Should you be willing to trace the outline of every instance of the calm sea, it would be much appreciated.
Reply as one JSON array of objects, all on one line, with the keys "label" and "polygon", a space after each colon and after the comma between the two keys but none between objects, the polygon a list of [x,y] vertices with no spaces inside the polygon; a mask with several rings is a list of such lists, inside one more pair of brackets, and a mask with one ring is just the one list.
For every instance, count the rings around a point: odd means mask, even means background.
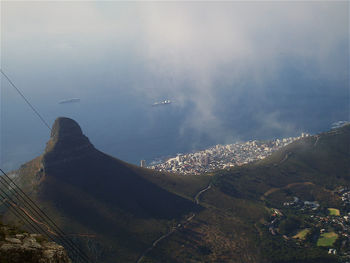
[{"label": "calm sea", "polygon": [[[73,118],[80,124],[84,133],[99,150],[131,163],[137,164],[144,158],[148,163],[154,159],[200,149],[217,144],[232,143],[239,140],[264,139],[297,135],[302,132],[315,133],[329,129],[332,122],[340,120],[347,120],[349,115],[348,103],[349,97],[347,87],[335,89],[331,86],[320,91],[316,89],[306,89],[307,83],[303,82],[304,86],[295,89],[294,82],[282,88],[278,85],[265,89],[264,95],[240,93],[239,96],[228,87],[215,94],[216,101],[210,108],[213,118],[206,119],[198,110],[197,104],[190,98],[180,101],[175,97],[168,97],[164,94],[154,99],[145,98],[127,90],[111,89],[93,89],[88,92],[70,95],[81,98],[81,102],[66,104],[58,104],[59,101],[70,97],[58,91],[49,93],[28,94],[29,99],[51,126],[57,117],[62,116]],[[21,97],[3,81],[1,103],[1,166],[7,170],[14,169],[42,153],[49,138],[49,131],[25,103]],[[156,100],[171,99],[173,104],[155,107],[151,106]]]}]

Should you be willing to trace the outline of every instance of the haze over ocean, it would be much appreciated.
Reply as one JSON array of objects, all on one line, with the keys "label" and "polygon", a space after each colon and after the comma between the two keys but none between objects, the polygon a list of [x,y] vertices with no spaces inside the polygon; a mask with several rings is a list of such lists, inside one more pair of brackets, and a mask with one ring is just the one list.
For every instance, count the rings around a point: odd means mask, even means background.
[{"label": "haze over ocean", "polygon": [[[126,161],[138,164],[141,159],[152,160],[158,157],[199,149],[218,143],[231,143],[238,140],[263,139],[296,135],[305,132],[314,133],[327,130],[334,121],[349,120],[349,2],[258,2],[242,3],[236,2],[142,3],[100,2],[3,2],[1,6],[1,67],[51,125],[58,116],[71,117],[80,124],[84,132],[98,149]],[[1,166],[8,171],[42,153],[49,138],[49,131],[2,76],[1,81]],[[151,107],[152,102],[169,99],[174,102],[168,106]],[[61,100],[76,97],[81,99],[80,103],[57,104]]]}]

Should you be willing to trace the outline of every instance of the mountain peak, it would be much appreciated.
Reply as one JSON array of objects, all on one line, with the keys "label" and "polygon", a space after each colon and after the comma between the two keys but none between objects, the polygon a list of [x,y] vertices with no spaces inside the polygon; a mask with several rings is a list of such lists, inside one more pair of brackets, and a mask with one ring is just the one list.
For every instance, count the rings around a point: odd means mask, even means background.
[{"label": "mountain peak", "polygon": [[[166,190],[147,179],[152,172],[126,163],[102,152],[95,148],[84,134],[78,123],[71,119],[60,117],[55,122],[52,128],[51,138],[48,142],[44,153],[40,159],[41,163],[39,169],[34,161],[27,166],[35,172],[40,185],[39,193],[45,200],[52,199],[55,204],[63,202],[67,205],[67,213],[74,214],[81,209],[81,205],[86,207],[86,199],[77,197],[76,193],[88,196],[97,203],[101,202],[110,207],[110,211],[122,211],[140,218],[154,217],[167,219],[181,216],[192,211],[200,209],[195,203]],[[93,225],[97,225],[102,221],[106,219],[104,214],[87,209],[79,213],[78,218],[91,218]],[[113,226],[116,223],[110,222]]]},{"label": "mountain peak", "polygon": [[52,127],[51,136],[50,140],[47,143],[46,148],[44,154],[44,165],[46,169],[49,166],[55,166],[60,163],[69,161],[75,159],[80,158],[85,155],[90,153],[95,150],[94,146],[90,142],[88,138],[83,134],[82,130],[77,122],[72,119],[64,117],[58,117],[55,121]]},{"label": "mountain peak", "polygon": [[51,134],[51,138],[54,137],[61,138],[59,137],[72,136],[83,136],[82,130],[81,129],[78,123],[72,119],[64,117],[60,117],[55,120],[55,121],[52,127]]}]

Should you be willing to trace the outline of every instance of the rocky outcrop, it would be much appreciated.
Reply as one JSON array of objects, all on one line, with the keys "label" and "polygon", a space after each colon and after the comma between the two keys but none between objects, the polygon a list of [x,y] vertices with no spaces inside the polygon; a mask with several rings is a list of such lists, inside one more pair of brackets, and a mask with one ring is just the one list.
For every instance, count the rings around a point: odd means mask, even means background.
[{"label": "rocky outcrop", "polygon": [[47,241],[42,235],[36,234],[31,234],[20,231],[18,229],[12,228],[8,226],[0,226],[0,262],[13,263],[72,263],[68,256],[64,248],[56,243]]},{"label": "rocky outcrop", "polygon": [[85,156],[90,154],[94,154],[96,150],[87,137],[83,134],[79,124],[70,118],[61,117],[56,119],[52,128],[50,140],[48,141],[43,157],[43,165],[45,172],[49,172],[50,169],[61,165],[65,163],[70,162],[74,160],[80,159]]}]

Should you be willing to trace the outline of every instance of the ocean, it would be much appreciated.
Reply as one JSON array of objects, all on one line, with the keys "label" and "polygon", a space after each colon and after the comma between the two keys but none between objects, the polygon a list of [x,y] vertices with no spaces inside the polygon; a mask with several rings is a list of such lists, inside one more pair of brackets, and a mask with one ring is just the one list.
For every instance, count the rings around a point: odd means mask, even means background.
[{"label": "ocean", "polygon": [[[227,87],[219,89],[215,92],[215,103],[210,105],[210,116],[203,115],[197,102],[190,98],[180,100],[174,95],[160,94],[153,98],[142,96],[131,89],[101,88],[82,89],[72,92],[53,90],[45,92],[30,93],[24,87],[23,92],[48,123],[52,125],[55,119],[60,116],[72,118],[79,123],[84,133],[99,150],[125,161],[139,165],[142,158],[148,163],[156,159],[202,149],[217,144],[224,144],[253,139],[268,139],[295,136],[303,132],[313,134],[328,130],[333,122],[341,120],[348,120],[349,115],[348,103],[349,97],[347,89],[342,87],[342,83],[329,83],[329,87],[321,90],[304,88],[308,85],[315,85],[315,83],[302,81],[303,85],[296,89],[293,82],[282,89],[277,84],[264,89],[264,96],[259,93],[250,95],[246,92],[236,93],[234,88]],[[42,153],[51,133],[19,95],[2,78],[1,103],[1,167],[6,170],[12,170]],[[80,102],[61,104],[57,102],[71,97],[80,98]],[[153,107],[152,103],[166,99],[172,100],[171,104]],[[334,85],[339,85],[339,89],[333,89]],[[252,90],[248,86],[246,90]]]},{"label": "ocean", "polygon": [[[301,131],[313,134],[329,129],[333,122],[349,119],[349,28],[347,8],[342,4],[289,3],[283,6],[278,3],[205,3],[160,3],[82,2],[32,3],[8,1],[2,8],[1,68],[11,79],[51,126],[58,116],[70,117],[77,121],[96,148],[125,161],[139,165],[141,158],[148,162],[166,156],[198,150],[217,144],[224,144],[253,139],[268,139],[300,135]],[[5,79],[1,76],[0,165],[5,170],[14,169],[42,153],[51,133]],[[150,106],[155,102],[167,99],[174,101],[170,105],[155,107]],[[57,102],[72,98],[79,98],[80,102],[63,104]]]}]

